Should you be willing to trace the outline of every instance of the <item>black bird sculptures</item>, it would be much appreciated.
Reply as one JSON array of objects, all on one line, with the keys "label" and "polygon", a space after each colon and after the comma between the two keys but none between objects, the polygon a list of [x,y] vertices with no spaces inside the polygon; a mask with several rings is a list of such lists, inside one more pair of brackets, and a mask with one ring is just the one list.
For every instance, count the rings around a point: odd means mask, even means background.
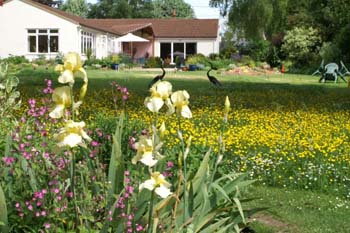
[{"label": "black bird sculptures", "polygon": [[162,81],[166,73],[163,66],[164,65],[164,61],[162,59],[161,61],[161,67],[162,71],[163,71],[161,75],[157,75],[155,78],[154,77],[150,83],[149,82],[148,88],[150,88],[157,82],[161,80]]},{"label": "black bird sculptures", "polygon": [[209,80],[214,86],[218,87],[222,87],[222,85],[219,81],[218,79],[213,76],[209,74],[211,70],[217,70],[217,68],[213,67],[214,66],[210,63],[211,68],[208,70],[207,75],[207,76]]}]

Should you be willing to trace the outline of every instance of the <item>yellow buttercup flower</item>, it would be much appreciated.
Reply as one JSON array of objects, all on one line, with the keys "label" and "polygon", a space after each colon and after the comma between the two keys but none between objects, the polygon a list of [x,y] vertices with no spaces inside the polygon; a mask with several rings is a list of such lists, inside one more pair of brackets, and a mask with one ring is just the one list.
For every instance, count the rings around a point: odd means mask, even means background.
[{"label": "yellow buttercup flower", "polygon": [[52,118],[60,118],[63,116],[65,108],[69,107],[72,103],[71,96],[71,91],[70,87],[66,86],[62,86],[64,87],[59,87],[54,90],[52,95],[52,99],[56,104],[55,108],[49,113],[49,116]]},{"label": "yellow buttercup flower", "polygon": [[160,196],[162,198],[166,198],[173,193],[170,190],[171,184],[166,181],[164,176],[158,172],[153,172],[151,175],[151,179],[145,181],[144,183],[140,184],[139,189],[140,191],[145,188],[151,191],[153,191],[154,190],[156,194]]},{"label": "yellow buttercup flower", "polygon": [[154,166],[154,165],[159,161],[155,159],[153,155],[153,140],[145,136],[141,136],[139,142],[135,143],[135,147],[137,151],[137,152],[136,156],[132,159],[132,163],[135,164],[139,161],[146,165],[150,167]]},{"label": "yellow buttercup flower", "polygon": [[86,133],[83,129],[85,127],[85,123],[83,122],[75,122],[71,120],[68,120],[64,128],[62,128],[58,134],[53,135],[54,139],[58,141],[57,146],[60,148],[64,147],[68,147],[72,148],[78,145],[81,146],[86,146],[84,140],[91,141],[91,139]]},{"label": "yellow buttercup flower", "polygon": [[171,100],[176,110],[177,115],[186,118],[192,118],[192,113],[189,107],[188,108],[189,100],[190,96],[186,90],[181,90],[183,91],[178,91],[174,92],[171,96]]}]

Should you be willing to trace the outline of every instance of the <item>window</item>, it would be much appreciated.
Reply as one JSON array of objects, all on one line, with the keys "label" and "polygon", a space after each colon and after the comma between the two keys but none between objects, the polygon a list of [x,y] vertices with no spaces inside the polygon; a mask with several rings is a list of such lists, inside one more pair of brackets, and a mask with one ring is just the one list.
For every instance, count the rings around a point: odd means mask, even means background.
[{"label": "window", "polygon": [[171,43],[160,43],[160,57],[165,60],[166,58],[170,58],[171,56]]},{"label": "window", "polygon": [[194,55],[197,54],[197,43],[195,42],[168,42],[166,43],[160,43],[160,57],[164,59],[169,58],[171,59],[171,62],[176,62],[176,57],[178,57],[182,59],[186,58],[190,55]]},{"label": "window", "polygon": [[28,51],[31,53],[57,53],[59,50],[59,36],[58,34],[59,30],[57,29],[29,29],[27,30],[28,38]]},{"label": "window", "polygon": [[186,43],[186,57],[190,55],[195,55],[197,52],[197,43]]},{"label": "window", "polygon": [[92,52],[93,52],[95,48],[96,37],[95,36],[93,33],[85,32],[86,31],[81,31],[81,52],[82,54],[86,54],[89,49],[91,53]]}]

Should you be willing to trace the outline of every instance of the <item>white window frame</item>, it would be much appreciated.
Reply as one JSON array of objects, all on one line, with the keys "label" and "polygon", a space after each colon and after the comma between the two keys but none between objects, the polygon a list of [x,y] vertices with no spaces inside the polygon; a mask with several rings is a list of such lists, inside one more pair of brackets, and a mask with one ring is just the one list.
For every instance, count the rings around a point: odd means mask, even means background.
[{"label": "white window frame", "polygon": [[[28,28],[27,31],[27,49],[28,53],[33,54],[58,54],[59,52],[59,45],[60,47],[59,39],[60,37],[58,28]],[[39,35],[47,35],[48,37],[47,46],[47,52],[39,52]],[[58,38],[58,48],[56,52],[51,52],[50,49],[50,42],[51,36],[57,36]],[[29,37],[31,36],[35,36],[36,40],[36,50],[35,52],[31,52],[30,49],[30,44]],[[38,32],[41,30],[46,30],[46,32]],[[51,30],[57,30],[57,32],[51,32]],[[34,32],[29,32],[31,31],[36,31]]]},{"label": "white window frame", "polygon": [[91,49],[93,55],[94,53],[95,55],[96,41],[96,35],[93,33],[85,31],[81,31],[81,38],[80,43],[81,54],[86,55],[87,49]]}]

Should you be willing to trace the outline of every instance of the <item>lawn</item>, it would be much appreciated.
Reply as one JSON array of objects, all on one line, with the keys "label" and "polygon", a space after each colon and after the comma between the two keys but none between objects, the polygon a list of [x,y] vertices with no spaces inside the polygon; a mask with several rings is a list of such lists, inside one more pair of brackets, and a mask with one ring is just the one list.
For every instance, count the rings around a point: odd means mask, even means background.
[{"label": "lawn", "polygon": [[[350,180],[350,126],[348,120],[350,116],[350,95],[345,83],[318,83],[319,77],[281,74],[275,75],[245,76],[211,72],[223,83],[223,88],[213,87],[206,77],[206,72],[168,72],[164,78],[173,84],[173,90],[187,90],[190,95],[190,106],[194,118],[183,122],[184,137],[193,136],[192,144],[195,151],[204,151],[210,147],[215,151],[219,151],[218,140],[221,127],[220,121],[225,97],[229,96],[232,110],[228,118],[228,125],[223,138],[226,147],[223,162],[219,169],[223,173],[234,171],[248,173],[250,177],[257,180],[256,185],[247,191],[249,196],[258,198],[249,206],[269,208],[256,216],[257,222],[252,223],[252,228],[259,232],[347,232],[350,226],[345,216],[349,216]],[[81,110],[82,114],[77,116],[88,124],[106,129],[108,135],[115,130],[109,125],[102,125],[101,121],[108,122],[116,115],[116,109],[124,108],[119,105],[115,106],[112,96],[111,82],[115,82],[128,88],[130,95],[125,107],[134,130],[142,129],[148,123],[152,122],[152,117],[143,106],[144,98],[150,94],[147,88],[149,81],[160,72],[152,72],[127,70],[118,72],[107,70],[88,70],[89,86],[84,105]],[[27,69],[19,72],[20,84],[19,88],[22,94],[24,103],[30,98],[44,95],[41,90],[45,87],[45,79],[52,79],[54,88],[57,84],[57,74],[50,70],[40,69],[35,70]],[[168,129],[166,137],[166,147],[171,150],[178,141],[176,134],[176,119],[159,115],[159,122],[164,120]],[[27,110],[25,103],[18,115]],[[189,162],[198,163],[198,158],[192,158]],[[76,86],[82,85],[82,81],[78,79]]]}]

